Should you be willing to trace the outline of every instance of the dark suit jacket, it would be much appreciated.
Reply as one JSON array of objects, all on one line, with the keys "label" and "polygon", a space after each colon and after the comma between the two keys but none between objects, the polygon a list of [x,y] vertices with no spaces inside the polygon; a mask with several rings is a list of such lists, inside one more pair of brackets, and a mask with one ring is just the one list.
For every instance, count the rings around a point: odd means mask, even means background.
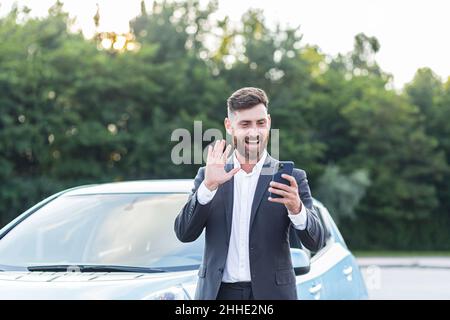
[{"label": "dark suit jacket", "polygon": [[[294,169],[293,174],[297,181],[301,200],[306,208],[307,216],[307,225],[305,230],[298,230],[290,227],[292,223],[288,216],[287,210],[284,205],[268,201],[269,194],[268,189],[272,175],[263,173],[273,173],[277,160],[267,155],[255,192],[251,212],[249,239],[249,254],[253,296],[257,299],[297,299],[295,276],[291,260],[289,240],[289,229],[294,230],[304,246],[312,251],[318,251],[324,244],[324,231],[319,218],[313,208],[311,194],[305,171],[300,169]],[[230,237],[233,203],[234,178],[221,185],[218,189],[213,199],[204,206],[197,201],[197,190],[204,178],[204,166],[198,171],[190,197],[176,218],[174,225],[175,232],[179,240],[183,242],[190,242],[196,240],[205,228],[205,246],[203,260],[198,273],[199,277],[195,299],[216,299],[221,282],[226,261]],[[233,168],[232,156],[224,167],[227,172]]]}]

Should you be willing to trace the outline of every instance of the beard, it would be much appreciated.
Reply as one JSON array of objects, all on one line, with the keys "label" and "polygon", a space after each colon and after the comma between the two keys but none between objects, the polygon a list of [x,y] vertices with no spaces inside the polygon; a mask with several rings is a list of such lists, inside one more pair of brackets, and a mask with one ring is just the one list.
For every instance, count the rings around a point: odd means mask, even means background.
[{"label": "beard", "polygon": [[267,144],[267,138],[265,139],[260,135],[252,137],[246,137],[242,139],[238,139],[235,135],[232,140],[234,147],[237,151],[245,160],[245,162],[256,162],[259,160],[265,149]]}]

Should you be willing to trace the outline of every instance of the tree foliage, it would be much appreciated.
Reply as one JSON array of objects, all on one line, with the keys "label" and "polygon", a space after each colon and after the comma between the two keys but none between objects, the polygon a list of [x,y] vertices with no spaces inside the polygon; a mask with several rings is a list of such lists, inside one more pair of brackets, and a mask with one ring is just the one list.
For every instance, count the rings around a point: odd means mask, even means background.
[{"label": "tree foliage", "polygon": [[[193,132],[193,121],[202,121],[203,132],[209,128],[223,129],[223,120],[226,114],[226,98],[235,90],[244,86],[256,86],[265,89],[269,96],[272,127],[280,130],[280,158],[293,161],[307,171],[313,195],[330,208],[351,247],[361,249],[450,249],[450,170],[450,80],[442,81],[429,68],[419,69],[413,80],[400,93],[390,89],[392,77],[378,66],[375,57],[381,45],[376,38],[361,34],[356,35],[354,50],[331,58],[315,46],[304,45],[299,28],[269,28],[260,10],[250,10],[243,15],[238,25],[231,23],[229,18],[216,19],[217,1],[202,6],[198,1],[155,1],[150,11],[142,4],[141,14],[130,22],[130,30],[139,46],[139,50],[104,50],[98,41],[70,31],[72,22],[58,0],[45,18],[32,18],[28,8],[15,8],[0,20],[0,177],[0,226],[4,224],[44,197],[65,188],[82,184],[135,179],[170,178],[192,178],[199,165],[177,165],[171,162],[171,150],[177,142],[171,141],[171,132],[180,127]],[[101,19],[101,7],[95,20]]]}]

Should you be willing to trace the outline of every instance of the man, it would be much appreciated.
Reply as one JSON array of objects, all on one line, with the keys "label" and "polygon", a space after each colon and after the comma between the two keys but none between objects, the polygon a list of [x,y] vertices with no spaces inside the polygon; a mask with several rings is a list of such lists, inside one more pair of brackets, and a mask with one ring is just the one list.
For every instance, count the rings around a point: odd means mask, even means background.
[{"label": "man", "polygon": [[[295,232],[304,246],[312,251],[317,251],[324,245],[324,232],[320,221],[312,206],[312,199],[305,171],[295,168],[292,176],[284,175],[291,185],[275,183],[271,180],[277,161],[266,152],[271,122],[268,112],[268,98],[263,90],[251,87],[240,89],[232,94],[227,101],[228,115],[224,121],[227,133],[231,135],[234,149],[233,154],[227,158],[231,148],[224,140],[216,141],[214,146],[209,146],[206,166],[200,168],[195,178],[193,190],[187,202],[175,220],[175,231],[179,241],[190,242],[198,238],[205,228],[205,248],[203,260],[198,273],[199,277],[195,299],[232,299],[236,300],[267,299],[297,299],[295,276],[290,256],[289,231]],[[279,194],[281,198],[270,198],[269,194]]]}]

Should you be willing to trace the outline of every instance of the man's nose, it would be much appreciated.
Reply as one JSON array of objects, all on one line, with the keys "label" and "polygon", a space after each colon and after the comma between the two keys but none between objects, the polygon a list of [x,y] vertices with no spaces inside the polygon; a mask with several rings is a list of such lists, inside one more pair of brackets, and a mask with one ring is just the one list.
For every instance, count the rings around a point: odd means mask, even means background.
[{"label": "man's nose", "polygon": [[255,137],[259,135],[259,132],[257,127],[255,126],[257,125],[253,125],[248,129],[247,134],[247,136],[251,137]]}]

